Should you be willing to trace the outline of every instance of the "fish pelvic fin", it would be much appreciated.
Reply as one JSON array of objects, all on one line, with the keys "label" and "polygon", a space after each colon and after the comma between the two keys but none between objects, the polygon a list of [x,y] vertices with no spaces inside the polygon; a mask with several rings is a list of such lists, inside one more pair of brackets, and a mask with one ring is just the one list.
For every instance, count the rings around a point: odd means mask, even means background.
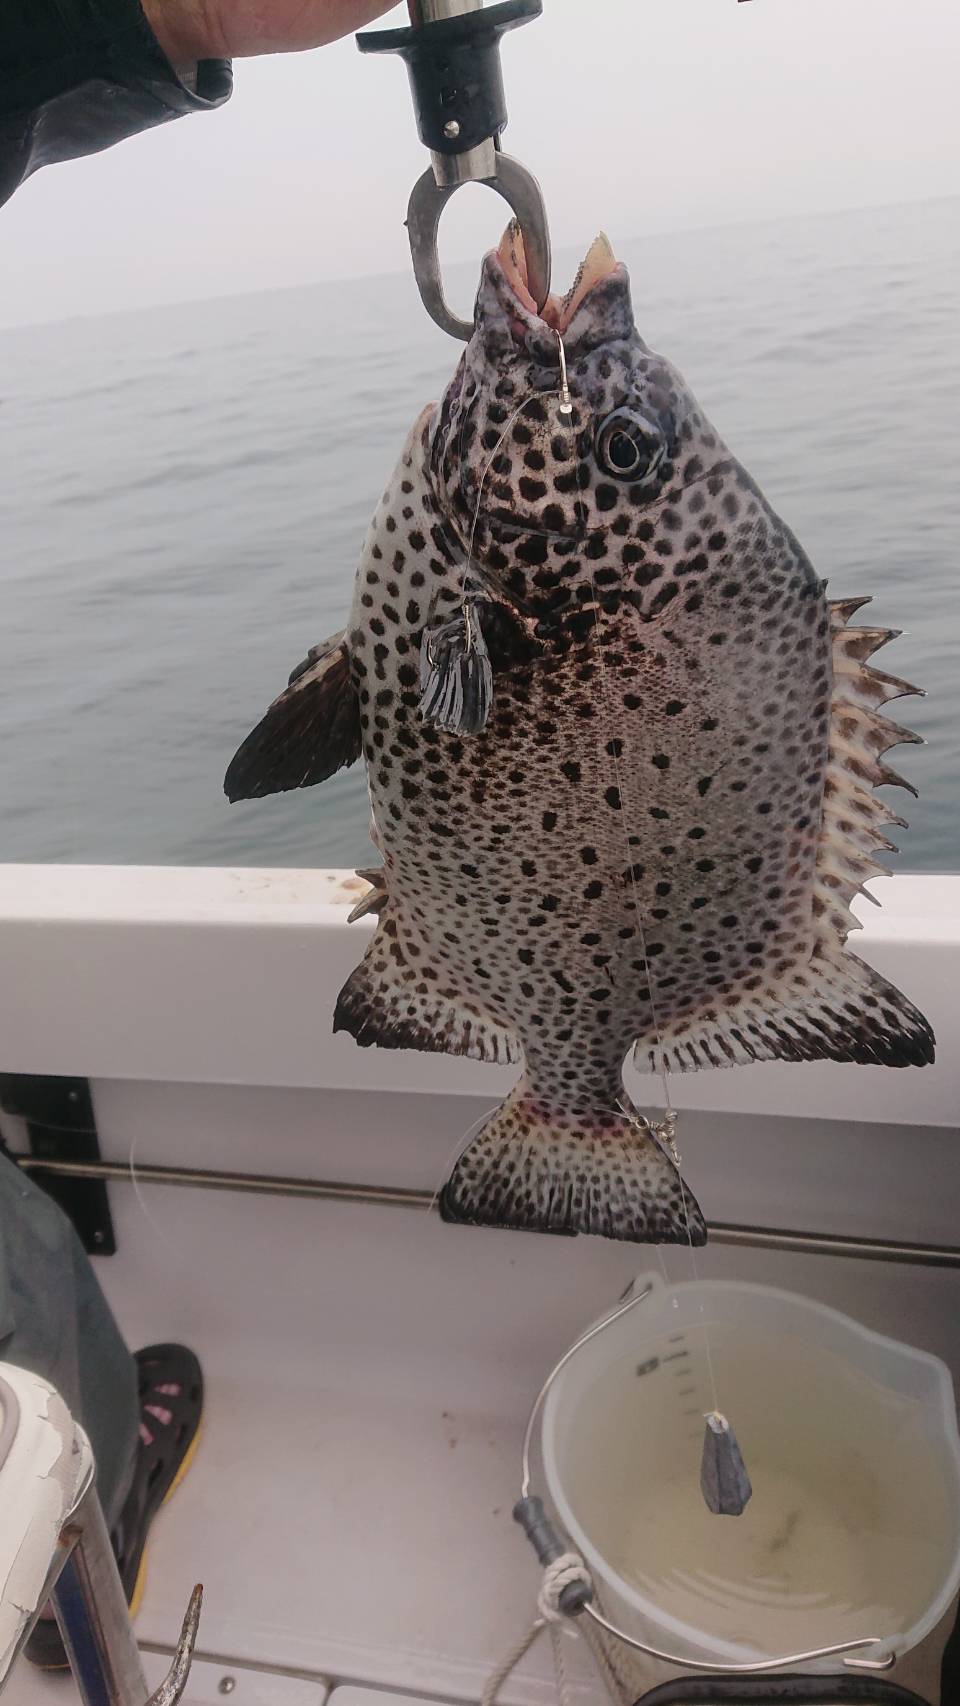
[{"label": "fish pelvic fin", "polygon": [[359,702],[351,676],[344,630],[314,648],[292,674],[289,683],[241,745],[227,769],[223,788],[231,803],[314,785],[360,758],[362,743]]},{"label": "fish pelvic fin", "polygon": [[705,1244],[707,1232],[702,1213],[671,1158],[649,1131],[618,1113],[566,1112],[541,1103],[523,1079],[460,1156],[438,1200],[443,1221],[566,1235],[590,1234],[616,1240],[649,1243]]},{"label": "fish pelvic fin", "polygon": [[[811,958],[758,988],[712,1006],[708,1019],[694,1014],[667,1027],[662,1038],[664,1063],[668,1071],[688,1071],[775,1059],[794,1062],[821,1059],[895,1067],[922,1066],[933,1062],[935,1043],[930,1025],[909,999],[873,968],[835,942],[829,952],[818,945]],[[638,1044],[634,1059],[639,1069],[660,1070],[660,1049],[645,1038]]]},{"label": "fish pelvic fin", "polygon": [[494,1063],[509,1064],[521,1059],[520,1043],[513,1033],[495,1021],[479,1005],[443,982],[429,960],[429,950],[415,939],[397,917],[388,899],[384,899],[378,925],[365,955],[340,992],[335,1009],[333,1030],[349,1032],[359,1045],[447,1053]]}]

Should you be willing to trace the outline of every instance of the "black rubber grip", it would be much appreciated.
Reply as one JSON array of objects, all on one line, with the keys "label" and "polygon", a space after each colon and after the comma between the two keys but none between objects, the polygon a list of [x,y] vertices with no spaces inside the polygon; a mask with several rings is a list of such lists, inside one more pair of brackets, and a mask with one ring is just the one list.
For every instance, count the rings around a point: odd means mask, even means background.
[{"label": "black rubber grip", "polygon": [[[526,1496],[513,1507],[513,1517],[523,1529],[535,1551],[541,1566],[548,1567],[569,1549],[545,1511],[542,1500],[536,1496]],[[566,1615],[576,1616],[593,1597],[593,1590],[588,1582],[573,1582],[566,1584],[558,1598],[559,1609]]]}]

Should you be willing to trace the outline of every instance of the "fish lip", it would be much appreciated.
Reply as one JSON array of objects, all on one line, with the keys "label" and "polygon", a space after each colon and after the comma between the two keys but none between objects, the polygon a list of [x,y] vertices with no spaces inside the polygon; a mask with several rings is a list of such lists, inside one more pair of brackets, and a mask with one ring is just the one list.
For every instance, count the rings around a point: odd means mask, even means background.
[{"label": "fish lip", "polygon": [[591,243],[578,269],[571,287],[562,298],[551,292],[539,309],[529,289],[527,264],[522,233],[516,220],[507,227],[498,249],[487,256],[487,264],[497,283],[504,286],[510,302],[504,304],[519,318],[524,329],[550,333],[555,337],[565,334],[582,305],[586,302],[595,287],[617,273],[626,273],[623,264],[616,259],[608,239],[602,232]]}]

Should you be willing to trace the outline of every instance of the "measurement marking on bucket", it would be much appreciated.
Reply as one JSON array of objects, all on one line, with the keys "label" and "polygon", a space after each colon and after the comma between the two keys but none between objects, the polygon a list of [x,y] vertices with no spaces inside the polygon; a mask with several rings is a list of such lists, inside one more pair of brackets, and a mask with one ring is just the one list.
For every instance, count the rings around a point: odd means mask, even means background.
[{"label": "measurement marking on bucket", "polygon": [[663,1357],[662,1360],[664,1363],[687,1359],[691,1353],[686,1349],[678,1352],[673,1352]]}]

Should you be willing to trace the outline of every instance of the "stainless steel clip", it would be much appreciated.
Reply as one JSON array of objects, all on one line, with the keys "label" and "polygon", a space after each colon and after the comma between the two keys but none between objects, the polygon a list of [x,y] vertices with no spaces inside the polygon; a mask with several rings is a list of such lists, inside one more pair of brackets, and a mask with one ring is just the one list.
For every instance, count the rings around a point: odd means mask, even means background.
[{"label": "stainless steel clip", "polygon": [[540,309],[550,290],[550,243],[543,198],[537,181],[521,164],[500,151],[499,139],[507,118],[499,54],[500,38],[505,32],[541,14],[543,0],[506,0],[484,9],[480,0],[408,0],[412,27],[402,30],[366,32],[356,38],[362,52],[397,52],[407,64],[420,138],[430,150],[432,164],[415,185],[408,204],[407,225],[415,276],[425,308],[438,325],[455,337],[468,340],[474,327],[451,311],[444,296],[437,244],[438,227],[443,210],[454,191],[465,182],[483,182],[500,194],[512,209],[523,234],[529,289]]}]

